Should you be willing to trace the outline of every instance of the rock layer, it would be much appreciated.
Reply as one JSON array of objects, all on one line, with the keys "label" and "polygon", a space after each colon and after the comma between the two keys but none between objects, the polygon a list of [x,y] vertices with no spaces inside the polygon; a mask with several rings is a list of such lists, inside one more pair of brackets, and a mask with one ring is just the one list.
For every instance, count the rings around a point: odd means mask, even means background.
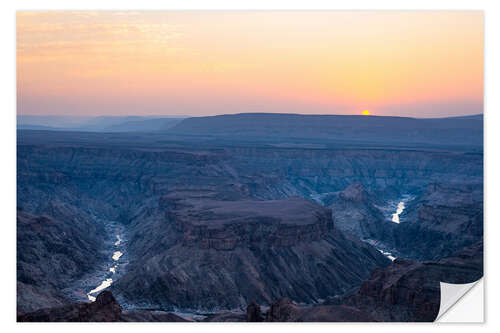
[{"label": "rock layer", "polygon": [[266,316],[266,321],[271,322],[371,322],[375,321],[373,317],[366,313],[355,308],[343,305],[316,306],[308,307],[301,307],[297,305],[291,300],[287,298],[282,298],[272,304]]},{"label": "rock layer", "polygon": [[[128,272],[112,286],[116,296],[124,306],[139,304],[161,308],[175,307],[231,308],[235,306],[244,307],[251,298],[262,304],[269,304],[280,297],[287,296],[297,301],[314,302],[358,286],[373,267],[388,264],[372,247],[342,233],[326,219],[318,218],[323,222],[288,225],[269,214],[248,216],[254,223],[239,224],[240,216],[228,228],[209,228],[207,217],[211,214],[224,221],[233,221],[225,213],[209,208],[198,209],[194,201],[236,207],[236,202],[275,201],[295,196],[310,198],[344,190],[348,185],[359,182],[368,193],[387,194],[409,193],[422,194],[428,185],[436,183],[482,183],[482,149],[417,146],[394,147],[323,142],[303,146],[286,142],[258,142],[204,141],[193,138],[162,135],[20,131],[18,138],[18,208],[35,216],[43,216],[62,225],[74,221],[66,232],[77,232],[83,237],[70,237],[75,249],[87,254],[83,262],[69,249],[61,256],[53,256],[52,248],[39,249],[44,258],[54,257],[56,267],[63,267],[66,263],[81,262],[75,274],[59,273],[61,285],[68,284],[84,273],[92,273],[92,262],[98,259],[101,219],[123,223],[127,236]],[[466,226],[471,226],[477,237],[478,223],[464,223],[452,233],[444,233],[432,226],[443,219],[436,207],[417,199],[419,205],[408,209],[408,217],[419,210],[426,229],[415,229],[425,246],[431,248],[435,258],[449,252],[445,246],[431,246],[439,243],[452,244],[454,250],[473,241]],[[18,301],[26,311],[59,304],[57,287],[49,288],[53,275],[42,270],[36,281],[23,278],[18,281],[21,286]],[[403,249],[405,244],[411,257],[419,258],[417,242],[410,242],[412,234],[408,232],[399,243]],[[18,253],[29,253],[29,243],[23,242],[23,233],[18,233]],[[465,216],[457,203],[447,210],[461,222]],[[73,219],[62,218],[68,215],[53,207],[65,207]],[[191,206],[195,207],[193,218],[186,214]],[[95,244],[88,243],[88,235],[95,237]],[[202,224],[197,223],[197,214],[202,214]],[[30,257],[19,261],[32,264]],[[317,206],[310,211],[323,213]],[[21,268],[26,272],[39,268]],[[473,220],[481,219],[478,211]],[[222,298],[227,290],[229,297]]]},{"label": "rock layer", "polygon": [[373,269],[370,279],[364,281],[359,290],[352,295],[347,295],[341,300],[334,303],[352,306],[368,313],[378,321],[434,321],[439,312],[440,302],[440,282],[460,284],[475,282],[483,276],[483,245],[481,241],[449,257],[444,258],[436,262],[420,262],[404,259],[397,259],[389,267]]},{"label": "rock layer", "polygon": [[337,194],[331,196],[325,203],[333,210],[333,217],[336,222],[336,226],[342,230],[350,233],[363,240],[375,240],[392,245],[395,225],[389,222],[380,209],[376,206],[374,201],[361,183],[353,183]]},{"label": "rock layer", "polygon": [[104,291],[97,296],[95,302],[91,303],[83,303],[71,304],[60,307],[51,308],[47,308],[39,310],[19,316],[17,320],[21,322],[108,322],[119,321],[122,310],[120,305],[109,291]]},{"label": "rock layer", "polygon": [[71,282],[81,277],[92,268],[95,263],[102,259],[102,255],[99,251],[103,243],[102,233],[100,226],[72,206],[50,201],[46,206],[51,209],[44,210],[52,217],[35,215],[21,210],[17,211],[17,307],[23,311],[32,311],[39,308],[61,305],[68,302],[68,297],[60,291],[69,286]]},{"label": "rock layer", "polygon": [[395,231],[395,241],[394,245],[401,253],[405,253],[409,257],[421,260],[436,260],[448,256],[465,247],[478,242],[483,239],[483,183],[436,183],[429,185],[423,193],[414,200],[409,203],[408,207],[404,213],[406,223],[401,223]]},{"label": "rock layer", "polygon": [[165,239],[160,236],[145,248],[142,257],[150,259],[130,263],[128,272],[111,287],[122,297],[125,303],[133,302],[144,305],[169,309],[178,308],[190,308],[212,310],[219,308],[228,309],[245,306],[252,300],[269,305],[277,297],[285,295],[304,302],[314,302],[329,295],[342,293],[359,284],[368,276],[371,269],[377,266],[390,264],[388,260],[372,247],[335,229],[330,211],[308,200],[299,198],[290,198],[283,200],[226,202],[187,200],[177,206],[184,208],[169,212],[166,225],[172,224],[168,234],[178,233],[177,242],[165,250],[155,251]]}]

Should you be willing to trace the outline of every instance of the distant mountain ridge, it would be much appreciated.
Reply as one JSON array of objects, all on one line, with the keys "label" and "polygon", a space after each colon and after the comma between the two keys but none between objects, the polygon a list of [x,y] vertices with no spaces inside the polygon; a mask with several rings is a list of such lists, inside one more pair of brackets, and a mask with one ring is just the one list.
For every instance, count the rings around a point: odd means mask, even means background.
[{"label": "distant mountain ridge", "polygon": [[476,115],[464,117],[438,118],[418,118],[383,116],[324,115],[281,114],[265,113],[244,113],[240,114],[187,118],[165,132],[180,135],[223,137],[237,139],[243,138],[250,139],[282,138],[334,140],[343,140],[378,143],[415,143],[461,145],[483,145],[483,115]]},{"label": "distant mountain ridge", "polygon": [[184,118],[180,117],[152,116],[110,116],[88,117],[52,116],[43,116],[17,115],[17,129],[30,130],[72,131],[99,132],[152,132],[165,130],[177,124]]},{"label": "distant mountain ridge", "polygon": [[459,116],[449,117],[445,117],[441,119],[475,119],[482,120],[484,119],[484,115],[482,114],[475,114],[473,115]]},{"label": "distant mountain ridge", "polygon": [[23,130],[73,131],[96,132],[154,132],[198,138],[207,137],[228,140],[273,141],[293,140],[306,141],[328,141],[369,143],[378,144],[409,144],[472,146],[479,147],[483,145],[483,114],[465,116],[438,118],[418,118],[387,116],[331,115],[315,115],[272,113],[241,113],[237,114],[197,117],[129,116],[74,117],[64,116],[34,116],[18,115],[17,128]]}]

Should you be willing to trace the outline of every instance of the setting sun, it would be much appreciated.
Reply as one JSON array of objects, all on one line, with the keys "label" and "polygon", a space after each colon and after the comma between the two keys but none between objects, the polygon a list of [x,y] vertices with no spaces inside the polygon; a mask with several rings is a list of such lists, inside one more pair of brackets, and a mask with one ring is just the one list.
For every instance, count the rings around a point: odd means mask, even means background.
[{"label": "setting sun", "polygon": [[362,114],[366,116],[369,115],[370,115],[370,111],[366,110],[362,111]]},{"label": "setting sun", "polygon": [[17,15],[17,44],[18,106],[20,114],[52,114],[65,115],[70,108],[73,115],[172,115],[179,114],[196,116],[244,112],[282,112],[320,114],[349,114],[360,105],[375,108],[380,116],[392,115],[422,117],[481,113],[483,92],[483,15],[480,11],[464,12],[417,12],[267,11],[115,11],[19,11]]}]

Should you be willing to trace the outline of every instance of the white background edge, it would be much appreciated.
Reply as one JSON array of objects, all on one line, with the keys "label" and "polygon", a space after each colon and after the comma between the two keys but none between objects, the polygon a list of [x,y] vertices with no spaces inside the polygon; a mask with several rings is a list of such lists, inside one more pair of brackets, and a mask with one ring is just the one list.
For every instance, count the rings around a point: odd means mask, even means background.
[{"label": "white background edge", "polygon": [[440,331],[467,332],[479,329],[500,329],[500,321],[494,310],[491,319],[488,314],[499,294],[498,284],[488,283],[485,296],[485,324],[353,324],[347,323],[337,324],[287,324],[261,325],[215,324],[206,325],[152,324],[34,324],[15,324],[15,272],[16,268],[15,247],[16,192],[15,179],[16,166],[15,162],[16,146],[15,116],[16,112],[15,53],[15,11],[25,9],[158,9],[326,9],[349,10],[353,9],[406,10],[485,10],[485,149],[485,276],[487,281],[500,281],[498,274],[500,267],[494,263],[500,244],[491,235],[500,235],[499,212],[489,205],[495,205],[495,198],[499,198],[500,178],[500,160],[497,153],[497,146],[500,142],[500,107],[498,90],[500,86],[500,45],[498,37],[500,30],[500,1],[490,0],[465,1],[461,0],[422,0],[416,1],[382,0],[373,1],[367,0],[333,1],[310,0],[306,1],[290,0],[283,1],[265,0],[242,1],[218,0],[205,1],[201,0],[166,1],[145,0],[137,1],[130,0],[110,1],[105,2],[96,0],[79,1],[49,0],[42,1],[27,0],[5,1],[0,5],[2,43],[0,80],[2,91],[0,118],[1,152],[0,206],[2,214],[1,251],[2,273],[0,277],[3,292],[0,313],[2,331],[71,332],[105,331],[136,332],[140,326],[147,327],[148,332],[171,330],[185,332],[201,329],[205,332],[238,331],[238,333],[284,329],[290,332],[303,332],[307,325],[317,331],[348,330],[395,332],[406,332],[439,329]]}]

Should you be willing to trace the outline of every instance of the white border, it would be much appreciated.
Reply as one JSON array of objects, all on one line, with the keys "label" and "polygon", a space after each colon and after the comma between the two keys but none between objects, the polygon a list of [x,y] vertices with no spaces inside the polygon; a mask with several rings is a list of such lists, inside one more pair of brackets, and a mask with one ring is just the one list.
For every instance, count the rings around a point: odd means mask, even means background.
[{"label": "white border", "polygon": [[88,0],[84,1],[65,1],[61,0],[29,1],[4,1],[0,12],[2,28],[1,77],[2,90],[1,129],[2,160],[0,174],[2,187],[0,200],[2,216],[1,260],[3,267],[1,276],[2,296],[2,306],[0,312],[3,330],[67,332],[69,330],[77,332],[86,332],[90,330],[106,331],[133,332],[143,327],[149,331],[182,330],[183,332],[198,329],[210,332],[218,332],[222,330],[245,332],[282,329],[293,332],[301,332],[308,328],[321,331],[341,330],[398,331],[405,330],[419,332],[423,329],[452,330],[456,332],[476,330],[478,325],[436,324],[392,324],[354,324],[350,323],[332,324],[281,324],[268,325],[208,324],[189,325],[161,324],[113,324],[109,325],[93,324],[15,324],[15,204],[16,187],[15,182],[15,109],[15,10],[64,9],[147,9],[151,10],[168,9],[286,9],[384,10],[485,10],[486,71],[485,76],[485,119],[486,147],[485,184],[486,195],[485,208],[486,280],[488,294],[485,319],[487,328],[498,326],[498,317],[493,313],[490,319],[488,309],[494,307],[491,301],[498,295],[498,283],[488,283],[487,281],[500,281],[498,274],[499,268],[490,258],[495,258],[500,242],[489,235],[499,236],[500,217],[497,210],[489,209],[491,203],[500,196],[496,190],[500,185],[498,172],[500,168],[496,145],[500,143],[498,90],[500,89],[499,70],[500,55],[499,50],[500,16],[498,9],[500,1],[421,0],[417,1],[387,1],[354,0],[337,2],[308,0],[304,1],[290,0],[282,1],[264,0],[242,1],[238,2],[227,0],[196,1],[192,0],[174,1],[131,0],[109,1]]}]

